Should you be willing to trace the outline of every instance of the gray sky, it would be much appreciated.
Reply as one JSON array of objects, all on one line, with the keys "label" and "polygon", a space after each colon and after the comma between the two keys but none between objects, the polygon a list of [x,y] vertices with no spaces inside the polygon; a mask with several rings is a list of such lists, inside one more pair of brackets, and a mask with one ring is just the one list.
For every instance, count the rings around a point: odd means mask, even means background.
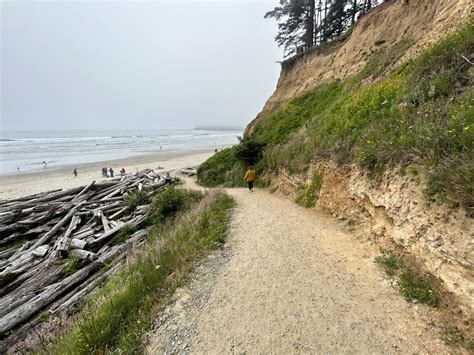
[{"label": "gray sky", "polygon": [[30,129],[183,128],[206,124],[235,125],[243,126],[252,119],[275,88],[280,67],[274,62],[281,59],[281,52],[273,41],[276,31],[276,22],[263,19],[263,14],[279,1],[136,1],[0,1],[1,51],[1,129]]}]

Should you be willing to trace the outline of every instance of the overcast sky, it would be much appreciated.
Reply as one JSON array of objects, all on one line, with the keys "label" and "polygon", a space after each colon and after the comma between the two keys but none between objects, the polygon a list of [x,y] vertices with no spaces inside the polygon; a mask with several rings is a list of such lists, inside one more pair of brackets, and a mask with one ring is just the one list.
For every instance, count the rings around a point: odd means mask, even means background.
[{"label": "overcast sky", "polygon": [[23,129],[190,128],[199,125],[245,125],[257,114],[275,87],[280,68],[276,62],[282,56],[273,39],[277,31],[274,21],[263,19],[263,14],[279,1],[139,1],[8,1],[0,0],[1,52],[1,129]]}]

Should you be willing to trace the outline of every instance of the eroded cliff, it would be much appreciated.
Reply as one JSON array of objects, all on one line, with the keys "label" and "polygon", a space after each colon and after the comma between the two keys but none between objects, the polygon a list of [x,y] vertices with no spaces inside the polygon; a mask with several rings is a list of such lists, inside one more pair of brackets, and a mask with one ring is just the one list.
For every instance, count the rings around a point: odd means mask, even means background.
[{"label": "eroded cliff", "polygon": [[360,18],[355,26],[350,37],[342,43],[323,49],[311,52],[296,60],[291,66],[282,70],[275,90],[265,104],[262,110],[252,122],[245,128],[247,133],[252,132],[254,126],[259,119],[280,105],[322,83],[332,82],[345,79],[354,75],[363,69],[371,55],[379,51],[403,42],[408,47],[404,54],[385,69],[386,71],[415,56],[428,45],[435,42],[452,29],[456,27],[473,13],[473,5],[471,0],[388,0]]}]

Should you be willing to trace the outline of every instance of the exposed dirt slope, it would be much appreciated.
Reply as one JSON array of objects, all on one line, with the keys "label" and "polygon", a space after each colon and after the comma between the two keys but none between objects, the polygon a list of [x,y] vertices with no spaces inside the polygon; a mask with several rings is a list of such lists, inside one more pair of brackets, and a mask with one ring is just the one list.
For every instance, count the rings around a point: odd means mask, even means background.
[{"label": "exposed dirt slope", "polygon": [[196,270],[191,284],[178,290],[172,303],[159,318],[148,348],[148,353],[164,353],[186,352],[209,353],[247,352],[258,353],[293,353],[297,352],[324,353],[429,353],[443,354],[449,352],[427,324],[429,318],[426,308],[409,304],[390,286],[374,263],[371,251],[342,230],[336,221],[320,213],[302,208],[290,201],[263,191],[251,193],[243,189],[232,189],[228,191],[238,203],[232,222],[231,234],[224,250],[218,252]]},{"label": "exposed dirt slope", "polygon": [[[389,0],[384,3],[359,19],[349,39],[341,44],[323,52],[312,52],[302,57],[290,68],[282,71],[275,91],[267,101],[263,109],[247,127],[247,132],[251,130],[258,119],[273,109],[319,84],[349,77],[360,71],[365,65],[368,58],[376,51],[393,45],[403,40],[411,40],[414,44],[400,60],[400,62],[412,57],[429,44],[435,42],[449,30],[456,27],[471,14],[474,6],[472,0]],[[376,41],[386,41],[381,45],[377,46]]]},{"label": "exposed dirt slope", "polygon": [[375,180],[357,166],[338,166],[330,161],[321,161],[310,166],[308,175],[290,175],[282,173],[271,178],[272,187],[291,198],[295,197],[299,184],[305,184],[314,170],[324,168],[323,180],[317,206],[331,212],[340,219],[348,221],[360,241],[388,250],[400,250],[416,259],[423,269],[440,279],[446,294],[442,297],[441,308],[447,323],[455,324],[469,334],[474,335],[472,325],[474,321],[474,248],[473,244],[474,228],[474,220],[466,214],[465,210],[428,201],[420,186],[426,185],[425,177],[421,173],[402,175],[395,171],[387,171],[379,180]]}]

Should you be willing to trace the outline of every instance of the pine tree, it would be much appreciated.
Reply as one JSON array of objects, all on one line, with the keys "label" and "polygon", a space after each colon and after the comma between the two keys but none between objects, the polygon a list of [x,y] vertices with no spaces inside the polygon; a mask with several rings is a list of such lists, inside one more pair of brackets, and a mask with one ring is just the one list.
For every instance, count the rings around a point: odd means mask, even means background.
[{"label": "pine tree", "polygon": [[349,24],[347,24],[350,13],[346,10],[346,6],[347,0],[333,0],[328,9],[326,17],[326,22],[327,22],[324,41],[330,40],[340,36],[347,28]]},{"label": "pine tree", "polygon": [[265,18],[275,18],[278,23],[278,33],[275,39],[279,46],[284,47],[285,57],[303,52],[308,48],[330,41],[340,36],[352,26],[355,24],[358,15],[368,11],[373,7],[377,5],[378,0],[280,0],[280,5],[265,14]]},{"label": "pine tree", "polygon": [[279,46],[284,48],[286,56],[296,53],[299,48],[308,48],[314,45],[314,30],[315,8],[315,0],[280,0],[280,5],[265,14],[265,18],[275,18],[278,22],[278,33],[275,39]]}]

